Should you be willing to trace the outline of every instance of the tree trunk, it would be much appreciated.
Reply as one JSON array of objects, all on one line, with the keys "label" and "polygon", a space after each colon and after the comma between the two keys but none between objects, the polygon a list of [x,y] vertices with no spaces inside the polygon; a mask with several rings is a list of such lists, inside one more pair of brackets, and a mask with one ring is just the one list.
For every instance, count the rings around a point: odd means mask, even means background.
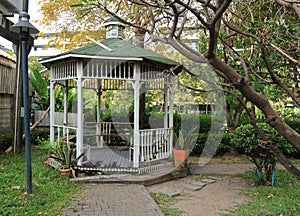
[{"label": "tree trunk", "polygon": [[231,133],[238,127],[240,123],[240,119],[243,111],[244,110],[244,106],[240,103],[236,109],[234,110],[234,115],[232,120],[231,117],[230,113],[232,113],[233,111],[230,107],[230,105],[227,106],[226,112],[227,124],[228,132]]},{"label": "tree trunk", "polygon": [[294,174],[295,177],[300,180],[300,171],[292,164],[289,161],[281,151],[275,146],[271,143],[268,142],[266,146],[278,159],[281,163],[287,170],[293,174]]},{"label": "tree trunk", "polygon": [[282,121],[281,117],[277,115],[271,106],[268,100],[264,95],[260,94],[254,89],[250,86],[248,82],[247,83],[241,75],[240,75],[228,65],[224,63],[215,56],[211,58],[210,57],[209,61],[215,68],[225,74],[230,80],[229,80],[243,95],[263,112],[267,123],[282,135],[292,144],[300,151],[300,135],[288,125]]},{"label": "tree trunk", "polygon": [[[242,76],[238,74],[235,70],[220,60],[216,56],[212,56],[214,57],[209,58],[209,62],[214,66],[214,68],[220,71],[228,77],[230,82],[234,84],[234,85],[243,95],[263,112],[265,116],[266,122],[283,136],[300,151],[300,135],[288,125],[282,121],[282,120],[275,112],[271,106],[268,100],[264,95],[260,94],[251,87],[248,82],[246,82]],[[272,144],[269,144],[265,147],[269,148],[287,170],[288,170],[295,176],[300,180],[300,171],[288,161],[286,157]]]}]

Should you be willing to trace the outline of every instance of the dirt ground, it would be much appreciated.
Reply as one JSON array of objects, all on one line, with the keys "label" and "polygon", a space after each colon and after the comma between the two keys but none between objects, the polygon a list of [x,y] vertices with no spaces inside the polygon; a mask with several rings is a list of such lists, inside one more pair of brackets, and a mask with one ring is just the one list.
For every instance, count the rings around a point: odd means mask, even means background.
[{"label": "dirt ground", "polygon": [[[170,181],[147,187],[148,191],[153,192],[161,192],[169,190],[180,192],[180,196],[176,196],[176,202],[169,207],[174,208],[182,211],[182,216],[216,216],[229,211],[234,208],[237,204],[246,200],[247,198],[239,192],[250,186],[250,183],[243,179],[230,176],[231,174],[247,172],[255,167],[251,164],[247,163],[244,159],[230,157],[226,158],[222,157],[223,158],[215,158],[206,165],[200,168],[197,163],[197,158],[191,158],[189,159],[192,163],[194,175],[179,179]],[[215,176],[219,179],[216,182],[209,184],[197,191],[192,191],[184,188],[186,185],[193,181],[200,181],[202,177],[206,175],[206,174]]]}]

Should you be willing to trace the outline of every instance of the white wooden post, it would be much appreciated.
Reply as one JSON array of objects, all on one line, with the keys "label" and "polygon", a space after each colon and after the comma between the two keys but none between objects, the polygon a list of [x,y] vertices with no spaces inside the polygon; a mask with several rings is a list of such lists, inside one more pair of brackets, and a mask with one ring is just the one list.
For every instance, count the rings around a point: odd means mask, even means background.
[{"label": "white wooden post", "polygon": [[169,128],[171,129],[170,131],[169,138],[170,144],[169,142],[170,147],[169,145],[170,154],[172,154],[173,146],[173,126],[174,122],[173,117],[174,113],[174,94],[173,81],[173,77],[170,77],[169,94]]},{"label": "white wooden post", "polygon": [[134,143],[133,166],[134,168],[138,168],[139,166],[140,146],[140,142],[139,125],[139,106],[140,86],[140,64],[136,63],[134,66],[134,80],[135,78],[134,85]]},{"label": "white wooden post", "polygon": [[55,94],[54,90],[55,82],[52,80],[50,80],[50,143],[53,144],[54,142],[54,135],[55,137],[54,128],[54,122],[55,106]]},{"label": "white wooden post", "polygon": [[[82,61],[78,61],[77,64],[77,78],[78,76],[77,83],[77,107],[77,128],[76,147],[76,157],[79,157],[83,152],[83,95],[82,91],[83,79],[82,80],[83,65]],[[78,161],[78,165],[81,165],[82,163],[82,158]]]},{"label": "white wooden post", "polygon": [[[66,80],[65,83],[65,87],[63,88],[64,90],[64,108],[63,125],[66,126],[68,125],[68,80]],[[66,133],[66,130],[64,126],[63,131],[63,135],[67,134]]]},{"label": "white wooden post", "polygon": [[164,128],[168,128],[168,88],[166,83],[166,79],[165,77],[164,90]]},{"label": "white wooden post", "polygon": [[102,134],[101,133],[101,98],[102,92],[101,87],[102,89],[101,84],[101,80],[96,81],[98,82],[97,88],[98,86],[97,95],[97,114],[96,131],[98,136],[96,137],[97,147],[101,147],[102,149],[103,145],[103,137],[98,135]]}]

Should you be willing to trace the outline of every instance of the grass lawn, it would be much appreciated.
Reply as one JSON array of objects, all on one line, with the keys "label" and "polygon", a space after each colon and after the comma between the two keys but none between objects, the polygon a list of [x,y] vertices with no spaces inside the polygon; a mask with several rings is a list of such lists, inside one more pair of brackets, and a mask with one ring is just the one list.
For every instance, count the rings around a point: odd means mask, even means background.
[{"label": "grass lawn", "polygon": [[[245,190],[245,194],[250,198],[250,200],[241,204],[229,215],[248,216],[272,216],[293,216],[300,215],[300,181],[298,180],[288,172],[285,170],[276,170],[275,175],[275,184],[273,187],[265,186],[255,186]],[[242,177],[250,179],[256,179],[256,175],[252,172],[239,175]]]},{"label": "grass lawn", "polygon": [[28,215],[60,215],[65,207],[68,206],[68,201],[79,194],[79,189],[85,185],[83,185],[69,181],[66,177],[61,176],[58,172],[44,164],[47,156],[48,149],[44,147],[32,147],[32,183],[33,195],[26,195],[26,180],[25,157],[25,153],[18,154],[0,155],[0,180],[1,184],[0,191],[0,216],[10,215],[19,216]]},{"label": "grass lawn", "polygon": [[168,207],[173,203],[176,202],[176,199],[167,195],[162,193],[158,193],[150,192],[151,197],[152,197],[159,206],[164,214],[170,216],[180,216],[181,214],[181,212],[177,209],[172,208]]}]

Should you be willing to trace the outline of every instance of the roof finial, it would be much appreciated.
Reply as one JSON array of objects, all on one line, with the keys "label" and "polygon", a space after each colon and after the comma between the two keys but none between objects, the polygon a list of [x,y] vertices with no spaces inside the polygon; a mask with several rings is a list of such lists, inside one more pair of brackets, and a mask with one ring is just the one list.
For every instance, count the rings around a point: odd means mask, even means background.
[{"label": "roof finial", "polygon": [[125,27],[125,24],[121,23],[119,19],[115,17],[112,17],[105,21],[103,25],[105,26],[106,30],[106,39],[113,38],[118,38],[122,39],[123,37],[123,31]]}]

